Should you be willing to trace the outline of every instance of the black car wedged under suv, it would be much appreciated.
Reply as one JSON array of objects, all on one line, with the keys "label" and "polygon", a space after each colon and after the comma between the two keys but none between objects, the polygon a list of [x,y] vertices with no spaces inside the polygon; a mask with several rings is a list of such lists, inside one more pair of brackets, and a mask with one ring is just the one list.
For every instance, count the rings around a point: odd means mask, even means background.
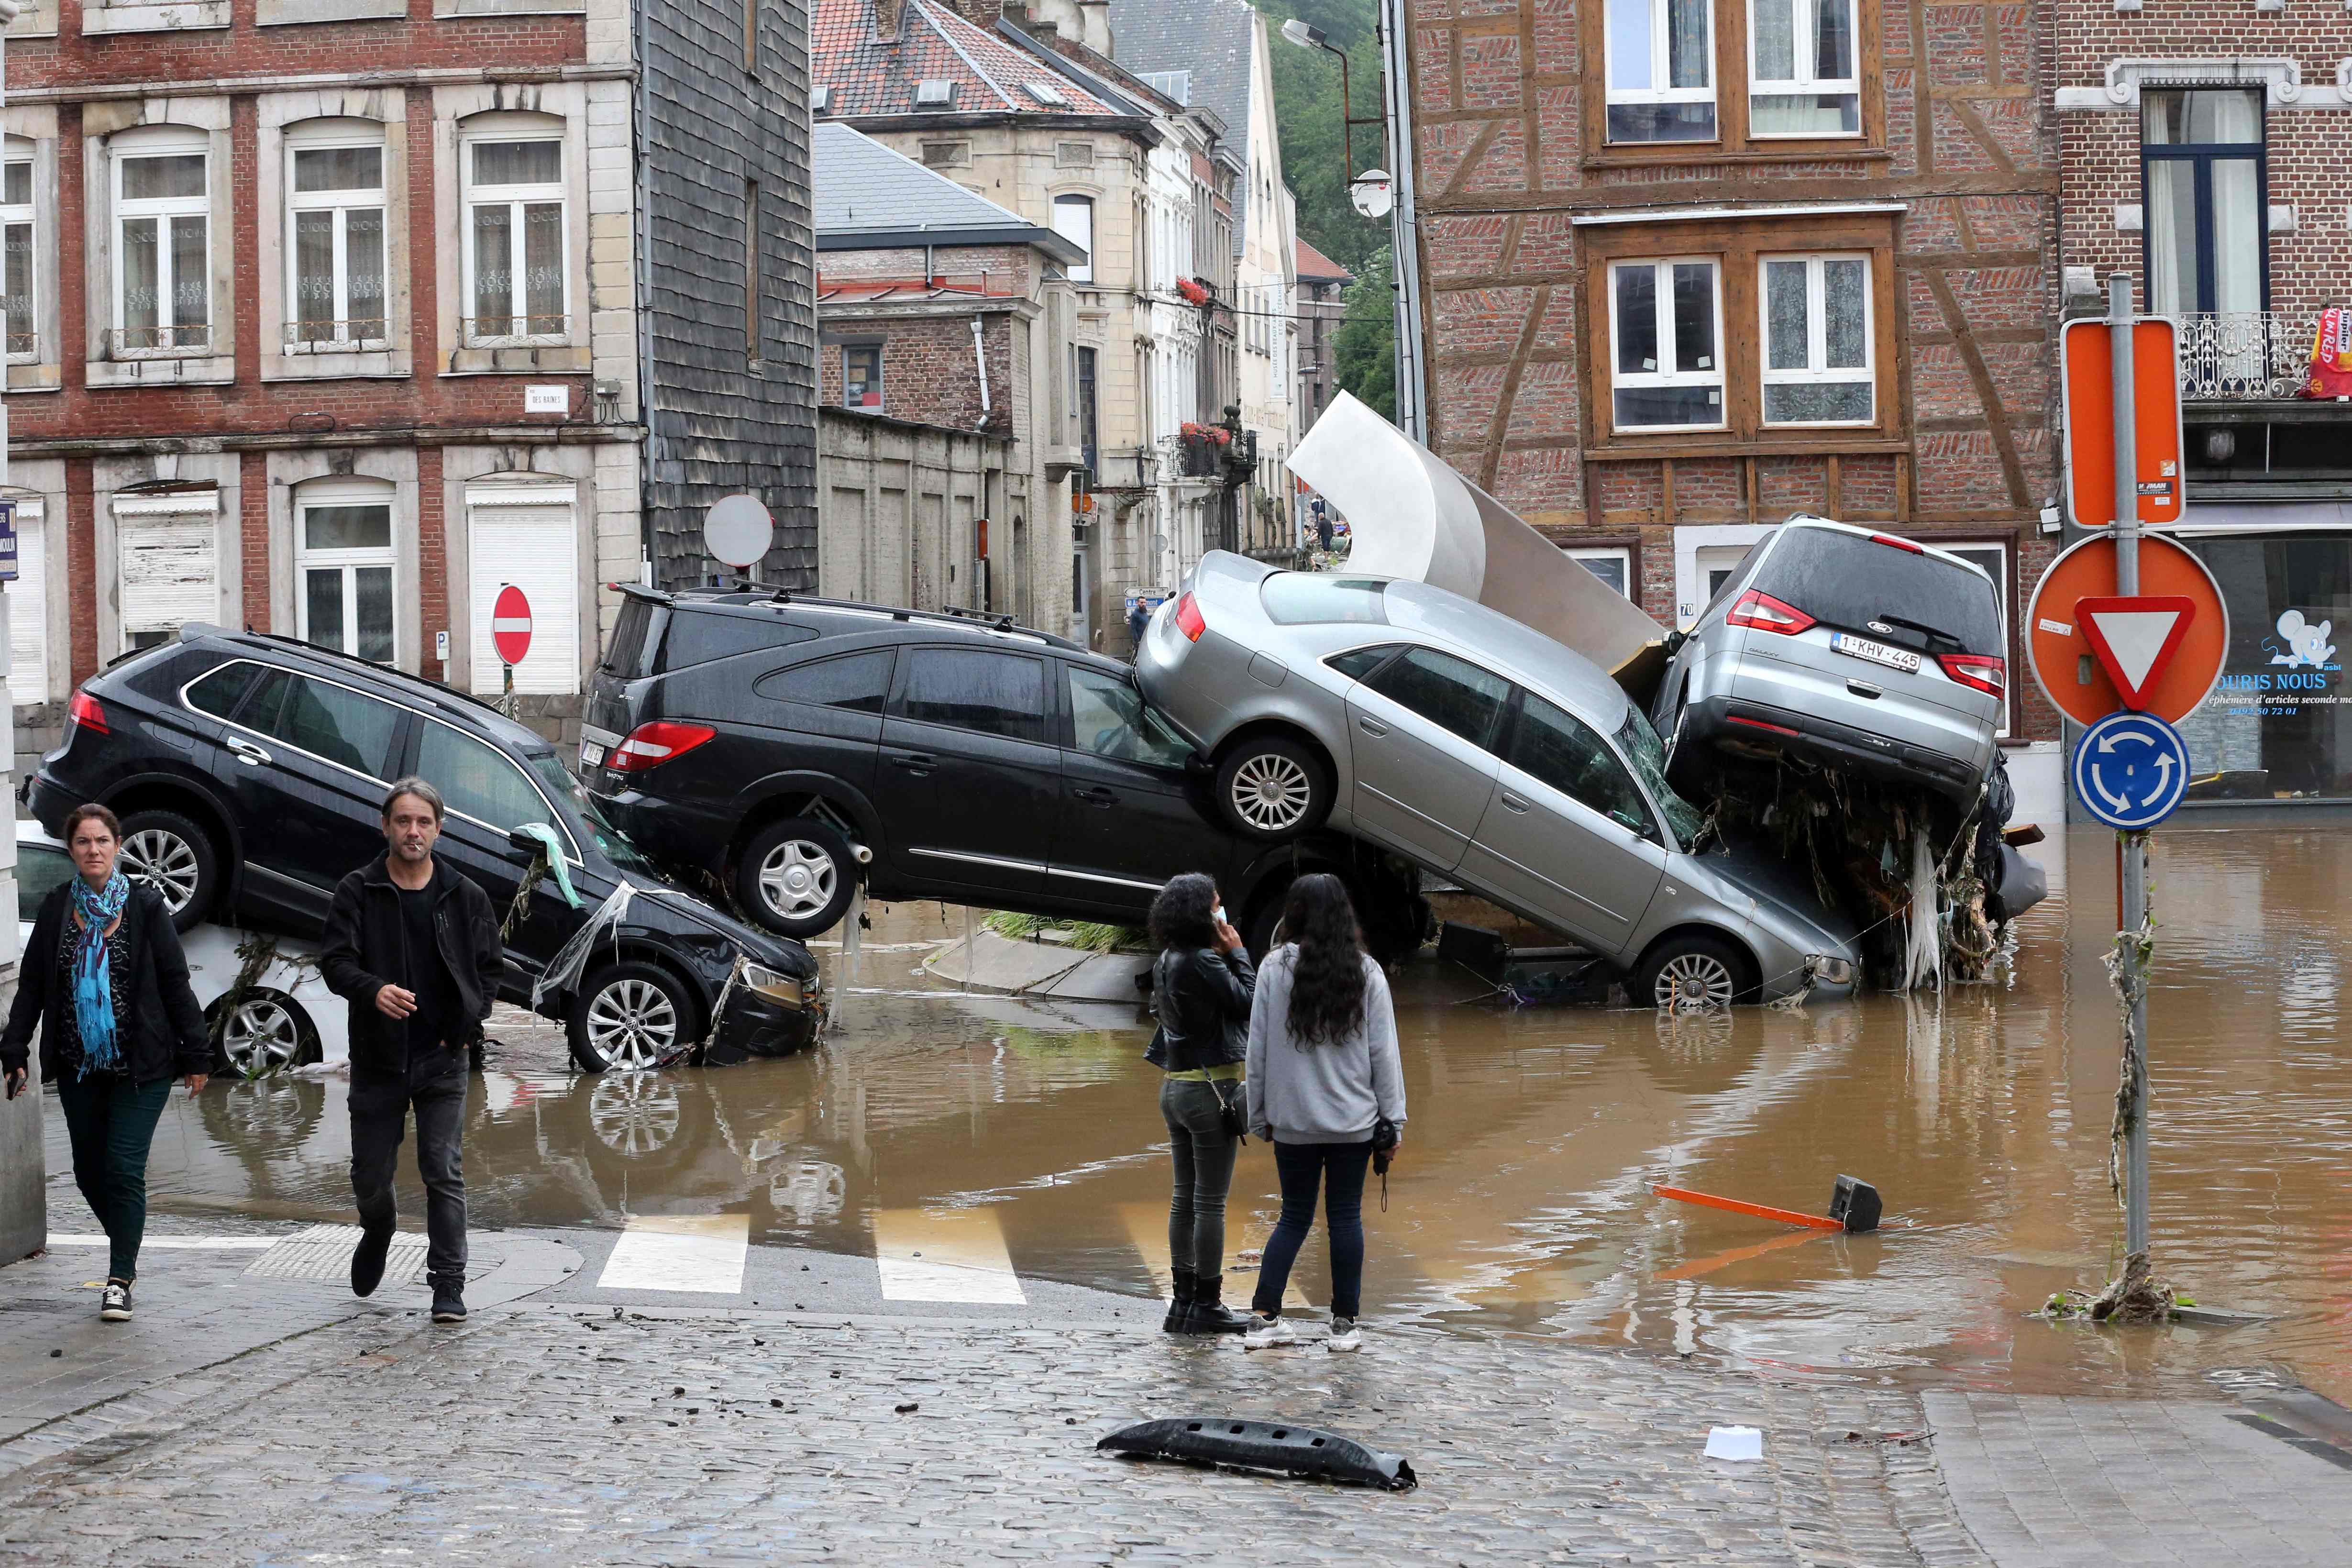
[{"label": "black car wedged under suv", "polygon": [[838,923],[860,879],[877,900],[926,899],[1070,918],[1139,923],[1167,878],[1192,869],[1215,876],[1238,929],[1262,952],[1288,881],[1307,871],[1333,871],[1349,883],[1375,950],[1394,954],[1418,945],[1426,912],[1410,868],[1350,838],[1328,833],[1272,847],[1242,840],[1214,822],[1191,748],[1144,702],[1127,666],[1003,619],[896,609],[778,594],[665,593],[625,586],[625,602],[586,702],[580,775],[613,820],[654,859],[686,879],[710,878],[770,931],[807,939]]},{"label": "black car wedged under suv", "polygon": [[[817,964],[802,945],[751,928],[667,883],[599,814],[552,747],[530,731],[443,685],[292,639],[189,625],[174,641],[123,658],[83,684],[72,698],[64,744],[46,756],[26,787],[32,813],[54,834],[74,805],[97,800],[122,818],[125,868],[160,887],[184,929],[217,911],[253,925],[317,939],[339,879],[385,852],[380,812],[389,780],[418,773],[443,792],[448,809],[436,852],[481,885],[505,919],[535,858],[525,825],[551,826],[562,842],[571,900],[553,874],[540,876],[525,910],[507,930],[505,1000],[529,1006],[532,984],[622,882],[635,889],[615,930],[599,931],[576,982],[543,999],[541,1011],[568,1024],[572,1057],[584,1070],[643,1067],[709,1036],[712,1059],[793,1051],[813,1040],[822,1015]],[[727,1010],[715,1032],[707,1024],[723,995]]]}]

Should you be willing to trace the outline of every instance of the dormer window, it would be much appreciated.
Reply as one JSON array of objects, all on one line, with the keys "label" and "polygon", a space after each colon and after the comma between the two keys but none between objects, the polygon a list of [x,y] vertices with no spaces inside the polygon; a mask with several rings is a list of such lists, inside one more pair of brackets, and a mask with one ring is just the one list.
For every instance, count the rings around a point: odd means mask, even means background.
[{"label": "dormer window", "polygon": [[1053,107],[1066,106],[1069,100],[1060,89],[1047,81],[1033,80],[1024,83],[1024,90],[1039,104]]},{"label": "dormer window", "polygon": [[953,80],[943,79],[925,79],[918,81],[915,93],[915,109],[919,110],[946,110],[953,105],[956,84]]},{"label": "dormer window", "polygon": [[813,113],[823,114],[829,112],[830,101],[830,85],[819,85],[813,89],[811,97],[811,106]]}]

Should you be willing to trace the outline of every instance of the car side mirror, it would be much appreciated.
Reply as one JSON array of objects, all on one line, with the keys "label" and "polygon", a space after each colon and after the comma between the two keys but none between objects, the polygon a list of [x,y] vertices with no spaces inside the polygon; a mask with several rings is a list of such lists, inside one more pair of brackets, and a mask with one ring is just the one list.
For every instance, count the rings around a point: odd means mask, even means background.
[{"label": "car side mirror", "polygon": [[528,858],[542,853],[545,847],[544,843],[536,836],[521,828],[509,829],[509,842],[511,848]]},{"label": "car side mirror", "polygon": [[1672,658],[1689,639],[1689,633],[1680,629],[1675,629],[1668,632],[1664,641],[1663,647],[1667,658]]},{"label": "car side mirror", "polygon": [[1633,814],[1621,810],[1612,810],[1607,814],[1610,819],[1638,837],[1648,838],[1654,837],[1650,825]]}]

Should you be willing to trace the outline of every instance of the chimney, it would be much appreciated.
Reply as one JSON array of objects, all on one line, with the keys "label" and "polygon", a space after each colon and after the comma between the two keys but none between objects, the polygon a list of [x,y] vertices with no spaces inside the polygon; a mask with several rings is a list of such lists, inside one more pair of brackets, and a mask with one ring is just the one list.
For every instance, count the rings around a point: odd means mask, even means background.
[{"label": "chimney", "polygon": [[1004,0],[948,0],[952,8],[967,20],[983,30],[993,30],[1006,9]]},{"label": "chimney", "polygon": [[905,0],[874,0],[875,42],[893,45],[899,40],[901,21]]}]

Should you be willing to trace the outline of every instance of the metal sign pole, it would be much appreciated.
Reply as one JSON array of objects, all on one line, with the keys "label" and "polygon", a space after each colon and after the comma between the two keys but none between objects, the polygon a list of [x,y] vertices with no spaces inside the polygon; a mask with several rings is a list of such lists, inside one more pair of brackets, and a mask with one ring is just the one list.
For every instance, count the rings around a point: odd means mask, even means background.
[{"label": "metal sign pole", "polygon": [[[2149,1248],[2147,1037],[2147,952],[2140,938],[2147,917],[2147,834],[2131,830],[2121,835],[2121,977],[2126,1003],[2124,1172],[2126,1256],[2146,1254]],[[2140,525],[2135,440],[2137,392],[2134,362],[2134,279],[2128,272],[2110,276],[2108,308],[2112,363],[2116,511],[2114,524],[2118,595],[2138,595]]]},{"label": "metal sign pole", "polygon": [[505,716],[511,719],[515,716],[514,665],[502,663],[503,676],[503,690],[501,710]]}]

